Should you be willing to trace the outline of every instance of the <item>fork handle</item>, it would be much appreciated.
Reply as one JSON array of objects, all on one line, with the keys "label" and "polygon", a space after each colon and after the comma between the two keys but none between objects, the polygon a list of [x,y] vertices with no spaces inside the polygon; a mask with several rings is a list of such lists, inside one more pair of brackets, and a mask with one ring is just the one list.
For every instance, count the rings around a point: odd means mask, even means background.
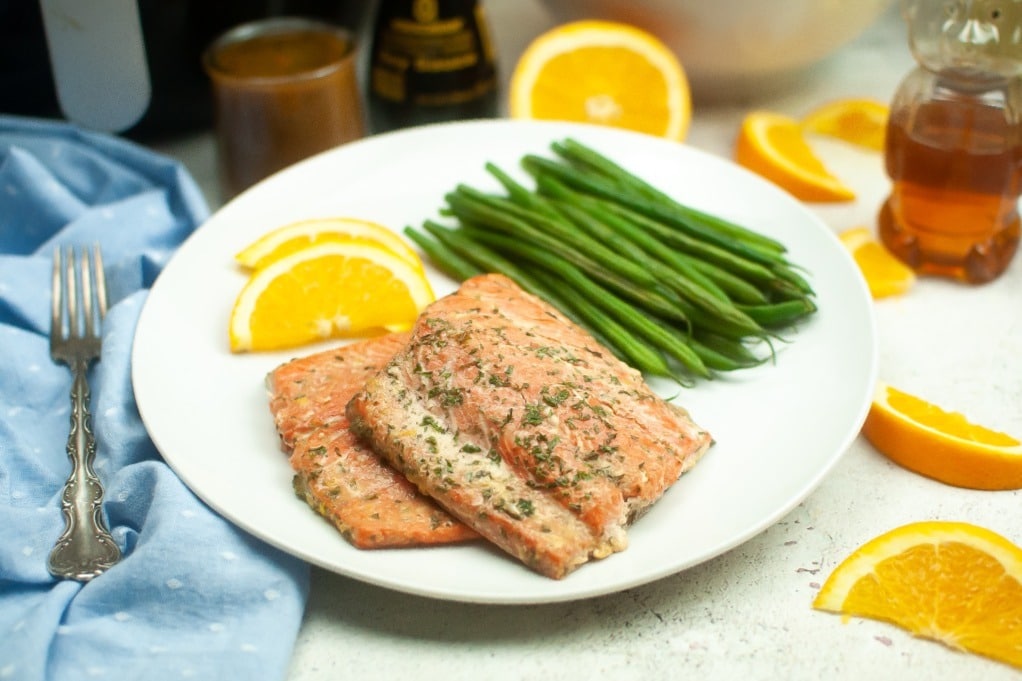
[{"label": "fork handle", "polygon": [[73,360],[71,364],[73,379],[71,391],[71,427],[66,449],[73,467],[62,492],[62,510],[65,520],[65,529],[49,555],[48,566],[50,572],[55,576],[87,582],[113,565],[120,559],[120,551],[106,527],[102,512],[103,488],[92,467],[96,449],[96,443],[91,428],[89,408],[90,392],[86,376],[88,360]]}]

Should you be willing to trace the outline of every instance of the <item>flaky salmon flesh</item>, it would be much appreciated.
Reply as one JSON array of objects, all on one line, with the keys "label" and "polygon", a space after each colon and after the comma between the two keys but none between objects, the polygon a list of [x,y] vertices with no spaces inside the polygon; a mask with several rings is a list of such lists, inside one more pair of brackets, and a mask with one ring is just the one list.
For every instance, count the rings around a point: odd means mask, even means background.
[{"label": "flaky salmon flesh", "polygon": [[409,334],[391,334],[318,353],[281,365],[267,376],[271,410],[283,450],[289,452],[295,490],[313,509],[326,518],[356,547],[365,549],[433,545],[464,541],[478,537],[475,532],[453,518],[356,438],[349,428],[345,408],[351,397],[408,342]]},{"label": "flaky salmon flesh", "polygon": [[408,341],[381,370],[368,378],[346,407],[351,428],[399,472],[466,525],[543,575],[560,579],[588,561],[627,548],[626,526],[651,506],[706,452],[712,442],[709,433],[694,423],[685,410],[660,398],[646,385],[640,373],[621,362],[582,328],[502,275],[489,274],[467,279],[457,292],[435,301],[419,317]]}]

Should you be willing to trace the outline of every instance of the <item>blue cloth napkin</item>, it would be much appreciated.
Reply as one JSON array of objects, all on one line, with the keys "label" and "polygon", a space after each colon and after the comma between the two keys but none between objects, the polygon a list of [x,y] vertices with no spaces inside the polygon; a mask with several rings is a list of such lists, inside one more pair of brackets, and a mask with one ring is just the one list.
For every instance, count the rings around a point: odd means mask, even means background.
[{"label": "blue cloth napkin", "polygon": [[[136,409],[130,379],[130,351],[137,318],[152,283],[176,247],[207,218],[208,209],[192,178],[180,164],[117,137],[87,132],[59,122],[0,116],[0,680],[53,681],[92,679],[247,679],[284,679],[308,591],[308,566],[238,530],[199,501],[165,464],[146,433]],[[104,325],[102,358],[91,369],[93,429],[97,439],[96,469],[106,489],[104,506],[110,528],[125,557],[119,564],[86,584],[54,579],[45,568],[49,550],[64,527],[58,498],[70,468],[65,448],[70,424],[70,371],[49,358],[48,346],[51,257],[56,244],[102,245],[109,282],[110,308]]]}]

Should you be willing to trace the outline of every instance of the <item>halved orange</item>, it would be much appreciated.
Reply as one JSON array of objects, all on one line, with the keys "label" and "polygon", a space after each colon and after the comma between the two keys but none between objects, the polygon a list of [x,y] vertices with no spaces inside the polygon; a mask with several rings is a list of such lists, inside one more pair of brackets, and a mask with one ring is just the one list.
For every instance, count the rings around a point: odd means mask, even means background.
[{"label": "halved orange", "polygon": [[979,654],[1022,669],[1022,548],[989,529],[962,522],[930,521],[904,525],[877,537],[858,548],[831,573],[813,603],[814,608],[849,616],[858,616],[890,622],[920,637],[938,641],[953,648]]},{"label": "halved orange", "polygon": [[855,198],[855,192],[833,175],[829,171],[813,151],[804,137],[799,121],[783,114],[766,111],[753,111],[745,116],[738,137],[735,152],[736,162],[770,180],[801,200],[819,202],[833,202],[850,201]]},{"label": "halved orange", "polygon": [[915,396],[880,381],[861,433],[879,451],[903,467],[947,484],[966,488],[986,490],[1022,489],[1022,443],[1017,438],[971,422],[962,414],[948,411]]},{"label": "halved orange", "polygon": [[899,260],[865,227],[856,227],[840,232],[839,237],[843,245],[849,250],[863,275],[873,298],[877,299],[906,293],[916,281],[916,276],[913,270]]},{"label": "halved orange", "polygon": [[395,232],[380,224],[366,220],[349,217],[327,217],[300,220],[269,231],[237,253],[235,259],[242,266],[251,269],[258,269],[301,248],[326,241],[353,241],[374,242],[416,267],[422,268],[422,263],[415,251]]},{"label": "halved orange", "polygon": [[691,118],[690,88],[683,68],[672,51],[656,36],[630,25],[611,21],[584,20],[558,26],[540,35],[528,45],[515,65],[509,89],[509,110],[512,118],[576,121],[624,128],[681,141],[686,136]]},{"label": "halved orange", "polygon": [[886,126],[890,108],[885,104],[875,100],[863,98],[848,98],[829,102],[815,109],[803,118],[801,122],[802,128],[808,132],[834,137],[865,148],[880,151],[884,149]]},{"label": "halved orange", "polygon": [[230,349],[234,352],[283,349],[330,338],[349,337],[385,328],[393,330],[410,326],[424,307],[434,300],[434,294],[424,272],[379,245],[361,242],[328,241],[302,248],[254,271],[237,298],[232,311],[229,326]]}]

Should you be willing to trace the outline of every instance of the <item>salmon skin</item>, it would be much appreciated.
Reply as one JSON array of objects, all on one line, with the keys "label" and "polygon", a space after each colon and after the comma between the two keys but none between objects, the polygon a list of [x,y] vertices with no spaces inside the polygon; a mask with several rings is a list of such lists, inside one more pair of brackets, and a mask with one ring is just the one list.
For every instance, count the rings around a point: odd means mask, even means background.
[{"label": "salmon skin", "polygon": [[645,384],[640,373],[621,362],[584,330],[503,275],[489,274],[466,279],[458,291],[434,302],[419,317],[408,343],[353,397],[347,409],[352,429],[426,494],[479,533],[539,573],[558,580],[588,561],[627,548],[626,526],[645,511],[709,449],[711,436],[693,422],[685,410],[661,399]]},{"label": "salmon skin", "polygon": [[290,463],[295,472],[293,483],[296,493],[316,511],[330,521],[350,543],[361,549],[433,545],[463,541],[477,537],[476,533],[441,509],[355,437],[348,427],[345,406],[367,378],[381,369],[408,340],[409,334],[386,335],[293,360],[276,368],[267,377],[271,409],[283,449],[290,454]]}]

